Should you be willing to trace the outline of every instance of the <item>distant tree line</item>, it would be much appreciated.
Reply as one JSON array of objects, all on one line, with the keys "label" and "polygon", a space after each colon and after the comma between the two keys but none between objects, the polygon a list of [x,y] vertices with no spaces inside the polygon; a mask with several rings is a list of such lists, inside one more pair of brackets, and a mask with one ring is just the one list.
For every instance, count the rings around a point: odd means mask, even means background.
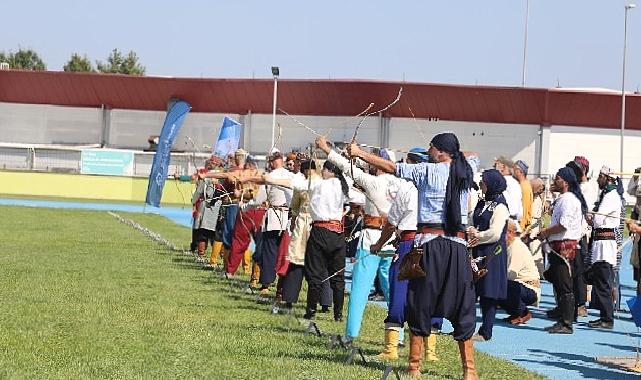
[{"label": "distant tree line", "polygon": [[[117,49],[113,49],[110,53],[105,62],[100,61],[96,61],[95,67],[86,55],[82,56],[78,53],[73,53],[63,68],[64,71],[71,72],[95,72],[134,75],[144,76],[146,69],[139,61],[137,54],[133,51],[124,54]],[[8,52],[0,51],[0,62],[4,62],[8,63],[11,69],[41,71],[48,69],[45,63],[33,49],[20,49],[16,52]]]}]

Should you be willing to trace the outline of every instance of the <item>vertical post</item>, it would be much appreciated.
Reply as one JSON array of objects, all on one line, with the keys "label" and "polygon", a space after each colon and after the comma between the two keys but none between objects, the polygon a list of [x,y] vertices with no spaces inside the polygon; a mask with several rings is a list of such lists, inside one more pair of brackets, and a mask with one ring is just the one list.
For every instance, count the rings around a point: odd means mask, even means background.
[{"label": "vertical post", "polygon": [[522,87],[525,87],[526,77],[526,71],[527,53],[528,31],[529,8],[529,0],[526,0],[526,12],[525,23],[524,44],[523,53],[522,76]]},{"label": "vertical post", "polygon": [[102,104],[101,107],[102,124],[101,133],[101,139],[100,143],[101,147],[105,148],[110,145],[110,135],[111,113],[111,107],[107,105]]},{"label": "vertical post", "polygon": [[[271,139],[271,143],[270,147],[273,147],[274,145],[276,121],[277,96],[278,80],[276,76],[274,76],[274,82],[273,103],[273,109],[272,128]],[[271,151],[266,153],[271,154]]]},{"label": "vertical post", "polygon": [[625,99],[625,83],[626,61],[627,39],[627,19],[628,11],[636,7],[634,3],[625,5],[624,20],[624,32],[623,55],[622,70],[621,107],[621,117],[620,140],[620,172],[623,173],[624,171],[624,145],[625,123],[625,112],[626,108]]},{"label": "vertical post", "polygon": [[[279,67],[275,66],[272,66],[271,69],[274,81],[273,92],[273,111],[272,126],[271,141],[270,150],[274,148],[274,144],[276,121],[277,94],[278,86]],[[266,153],[271,155],[271,151]]]}]

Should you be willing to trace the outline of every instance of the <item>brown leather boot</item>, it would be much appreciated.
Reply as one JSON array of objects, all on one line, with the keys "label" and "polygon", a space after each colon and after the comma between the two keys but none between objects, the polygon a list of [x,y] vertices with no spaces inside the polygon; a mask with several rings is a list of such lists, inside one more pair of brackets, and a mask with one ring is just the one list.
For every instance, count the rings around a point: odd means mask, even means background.
[{"label": "brown leather boot", "polygon": [[205,241],[199,241],[197,245],[197,253],[199,257],[204,257],[207,245],[207,242]]},{"label": "brown leather boot", "polygon": [[421,365],[424,354],[424,338],[420,336],[415,335],[410,332],[410,344],[409,361],[407,371],[409,376],[415,378],[421,378]]},{"label": "brown leather boot", "polygon": [[458,342],[459,348],[463,371],[463,380],[478,380],[478,377],[475,366],[473,341],[470,339]]}]

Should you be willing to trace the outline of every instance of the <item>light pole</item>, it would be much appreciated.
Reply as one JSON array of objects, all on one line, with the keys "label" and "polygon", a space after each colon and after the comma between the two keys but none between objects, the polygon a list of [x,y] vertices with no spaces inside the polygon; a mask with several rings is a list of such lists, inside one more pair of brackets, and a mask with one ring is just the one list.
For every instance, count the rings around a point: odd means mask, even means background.
[{"label": "light pole", "polygon": [[528,30],[529,8],[529,0],[526,0],[526,12],[525,23],[524,44],[523,53],[522,76],[522,87],[525,87],[526,69],[527,48],[528,36]]},{"label": "light pole", "polygon": [[626,5],[625,4],[624,21],[624,35],[623,52],[622,75],[622,81],[621,96],[622,100],[621,111],[621,117],[620,140],[620,172],[623,173],[624,171],[623,164],[624,166],[624,142],[625,120],[625,110],[626,106],[625,101],[625,79],[626,59],[627,37],[627,21],[628,11],[636,7],[636,4],[631,3]]},{"label": "light pole", "polygon": [[[276,122],[276,118],[277,96],[278,83],[279,71],[279,66],[272,66],[271,69],[274,81],[273,96],[273,108],[272,129],[270,151],[274,146],[274,137]],[[271,151],[267,153],[271,155]]]}]

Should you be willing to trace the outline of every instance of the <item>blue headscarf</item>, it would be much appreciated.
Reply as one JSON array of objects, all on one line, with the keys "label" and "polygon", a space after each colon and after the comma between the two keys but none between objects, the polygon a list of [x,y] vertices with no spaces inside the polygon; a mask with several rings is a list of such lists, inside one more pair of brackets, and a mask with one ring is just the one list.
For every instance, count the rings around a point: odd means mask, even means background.
[{"label": "blue headscarf", "polygon": [[457,137],[452,133],[446,132],[434,136],[431,143],[436,149],[443,151],[449,154],[451,158],[450,169],[446,188],[445,207],[445,225],[444,229],[446,233],[453,236],[458,231],[462,230],[460,196],[461,192],[465,191],[471,188],[473,183],[473,172],[471,168],[460,149],[460,145]]},{"label": "blue headscarf", "polygon": [[409,150],[408,157],[409,158],[418,163],[427,162],[429,161],[429,156],[427,150],[423,148],[419,147],[415,147]]},{"label": "blue headscarf", "polygon": [[581,204],[582,212],[586,213],[588,209],[586,202],[582,194],[577,178],[573,169],[567,166],[560,169],[557,173],[557,175],[567,182],[569,187],[569,191],[573,193],[579,200]]},{"label": "blue headscarf", "polygon": [[505,178],[498,170],[494,169],[487,169],[482,174],[482,181],[486,184],[487,189],[484,195],[484,199],[487,201],[492,201],[503,204],[507,207],[507,203],[503,193],[506,190],[507,186]]}]

